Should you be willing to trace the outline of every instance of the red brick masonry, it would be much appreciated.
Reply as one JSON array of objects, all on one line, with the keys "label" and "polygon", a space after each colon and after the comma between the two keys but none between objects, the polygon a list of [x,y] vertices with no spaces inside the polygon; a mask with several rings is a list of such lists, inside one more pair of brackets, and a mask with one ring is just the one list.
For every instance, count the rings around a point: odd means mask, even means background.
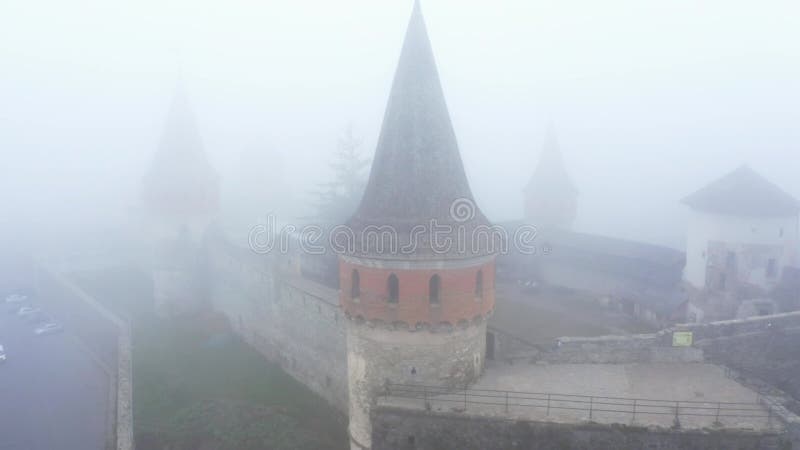
[{"label": "red brick masonry", "polygon": [[[493,261],[480,265],[465,268],[412,270],[371,268],[340,260],[340,303],[346,314],[353,318],[362,318],[369,321],[378,320],[388,323],[402,322],[412,328],[422,324],[433,325],[446,324],[454,325],[482,318],[489,314],[494,308],[495,266]],[[399,280],[399,300],[395,303],[389,302],[389,278],[393,273]],[[431,278],[436,274],[440,277],[439,303],[431,303],[429,288]],[[358,271],[360,289],[357,297],[352,298],[353,270]],[[479,270],[482,272],[483,290],[477,290]]]}]

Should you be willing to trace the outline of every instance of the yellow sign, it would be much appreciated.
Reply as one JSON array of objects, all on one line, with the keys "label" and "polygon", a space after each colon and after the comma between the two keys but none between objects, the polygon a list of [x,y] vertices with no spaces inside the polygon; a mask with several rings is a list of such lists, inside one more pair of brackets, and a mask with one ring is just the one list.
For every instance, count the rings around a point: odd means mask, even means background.
[{"label": "yellow sign", "polygon": [[673,334],[673,347],[691,347],[693,344],[693,333],[690,331],[674,331]]}]

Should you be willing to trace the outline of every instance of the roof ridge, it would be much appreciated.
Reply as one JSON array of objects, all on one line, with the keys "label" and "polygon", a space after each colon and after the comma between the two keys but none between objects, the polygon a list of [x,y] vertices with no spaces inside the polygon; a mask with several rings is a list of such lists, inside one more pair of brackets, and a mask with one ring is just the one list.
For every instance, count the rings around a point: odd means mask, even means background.
[{"label": "roof ridge", "polygon": [[731,215],[754,216],[793,216],[800,213],[800,202],[780,187],[757,172],[748,165],[744,164],[681,200],[683,203],[694,209],[701,211]]}]

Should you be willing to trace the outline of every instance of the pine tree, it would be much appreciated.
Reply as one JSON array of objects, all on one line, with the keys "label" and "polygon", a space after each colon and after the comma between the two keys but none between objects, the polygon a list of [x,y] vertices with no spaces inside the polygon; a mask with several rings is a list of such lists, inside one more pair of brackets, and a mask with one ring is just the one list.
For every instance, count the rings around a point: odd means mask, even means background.
[{"label": "pine tree", "polygon": [[316,194],[317,217],[325,222],[337,224],[343,223],[357,209],[365,188],[368,174],[368,170],[371,160],[362,154],[362,140],[354,136],[352,126],[349,126],[339,141],[330,166],[333,176],[330,182],[320,184]]}]

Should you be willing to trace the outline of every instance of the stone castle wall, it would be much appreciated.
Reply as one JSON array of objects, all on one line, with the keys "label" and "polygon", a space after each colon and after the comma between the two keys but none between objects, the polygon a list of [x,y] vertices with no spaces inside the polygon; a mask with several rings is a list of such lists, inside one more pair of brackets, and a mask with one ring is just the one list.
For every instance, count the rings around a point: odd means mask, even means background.
[{"label": "stone castle wall", "polygon": [[703,351],[695,347],[689,347],[685,348],[672,346],[672,330],[665,330],[658,333],[628,336],[605,336],[592,338],[566,337],[558,339],[551,349],[541,352],[532,358],[536,360],[550,363],[573,364],[587,363],[610,364],[639,363],[686,362],[703,362]]},{"label": "stone castle wall", "polygon": [[49,310],[60,311],[59,316],[88,352],[102,364],[109,378],[110,398],[107,420],[108,430],[107,447],[119,450],[133,450],[135,446],[134,437],[132,399],[131,332],[129,322],[120,318],[75,284],[68,275],[40,261],[36,277],[37,300]]},{"label": "stone castle wall", "polygon": [[576,424],[534,422],[520,422],[498,418],[481,417],[452,413],[423,412],[382,406],[373,410],[373,450],[419,450],[423,449],[452,450],[467,450],[471,449],[490,450],[520,449],[539,450],[569,449],[574,450],[638,450],[642,449],[663,450],[681,449],[686,450],[766,450],[792,448],[788,435],[771,432],[722,431],[708,430],[670,430],[620,425],[614,426],[588,423]]},{"label": "stone castle wall", "polygon": [[[210,249],[211,300],[215,309],[225,314],[238,334],[267,358],[280,364],[283,369],[346,414],[353,389],[362,393],[359,398],[366,401],[379,386],[376,381],[411,382],[455,386],[478,375],[485,355],[486,326],[453,327],[449,332],[432,333],[428,330],[411,331],[362,322],[350,325],[339,307],[338,291],[302,277],[289,260],[271,259],[225,245],[212,245]],[[709,361],[728,366],[787,391],[796,398],[800,395],[800,364],[800,312],[764,317],[704,324],[681,325],[652,334],[590,338],[561,338],[550,347],[532,346],[500,330],[491,329],[496,349],[495,359],[521,357],[526,360],[559,363],[697,362]],[[465,352],[478,356],[472,373],[439,373],[438,368],[448,366],[440,361],[429,361],[432,355],[451,354],[458,360],[471,360],[460,356]],[[672,339],[674,331],[693,331],[694,341],[692,347],[673,347]],[[367,357],[371,368],[382,373],[358,376],[358,370],[348,372],[348,361],[353,368],[367,367]],[[388,441],[375,442],[376,448],[387,448]],[[362,410],[376,420],[369,404]],[[437,349],[432,352],[430,336],[434,336]],[[370,418],[364,416],[361,422],[369,423]]]},{"label": "stone castle wall", "polygon": [[[734,369],[730,376],[760,391],[760,401],[767,405],[785,429],[779,432],[751,432],[728,430],[688,430],[654,429],[631,426],[584,423],[567,424],[505,420],[499,417],[473,416],[463,413],[446,413],[382,406],[373,409],[371,419],[373,427],[373,449],[494,449],[517,448],[542,449],[566,448],[575,449],[718,449],[761,449],[800,448],[800,418],[796,415],[798,403],[771,386],[777,386],[798,399],[797,385],[800,381],[800,312],[749,319],[678,326],[652,334],[629,336],[610,336],[595,338],[561,338],[550,349],[529,345],[499,330],[492,329],[501,359],[512,358],[518,355],[520,359],[552,363],[612,363],[709,361],[742,371],[749,378],[745,379]],[[692,331],[694,339],[692,347],[673,347],[673,333],[677,331]]]},{"label": "stone castle wall", "polygon": [[[706,360],[727,366],[784,391],[796,399],[800,399],[800,312],[721,322],[689,327],[695,334],[695,345],[703,351]],[[795,407],[795,412],[800,412],[800,408]]]},{"label": "stone castle wall", "polygon": [[226,315],[237,334],[271,361],[278,362],[286,372],[337,407],[341,411],[347,413],[349,402],[360,406],[351,420],[351,434],[361,438],[359,442],[368,444],[370,435],[369,412],[377,391],[382,389],[386,381],[411,383],[418,382],[464,388],[480,376],[485,358],[486,322],[482,320],[448,327],[435,332],[428,329],[417,330],[407,327],[395,328],[389,324],[378,325],[345,316],[339,306],[338,291],[302,277],[290,258],[263,258],[220,241],[210,246],[211,301],[214,309]]},{"label": "stone castle wall", "polygon": [[[629,336],[573,337],[559,338],[548,350],[537,347],[523,348],[516,350],[530,359],[551,363],[625,363],[648,362],[692,362],[711,361],[749,372],[763,372],[771,367],[785,363],[795,368],[800,364],[800,311],[784,314],[718,322],[678,325],[655,333]],[[673,347],[673,332],[691,331],[693,335],[693,345],[689,347]],[[504,357],[513,358],[514,354],[503,354]]]},{"label": "stone castle wall", "polygon": [[344,413],[348,411],[345,320],[339,309],[337,291],[291,273],[288,267],[280,267],[279,261],[263,258],[223,244],[211,246],[212,276],[211,300],[214,308],[228,317],[232,326],[243,339],[270,360],[279,364],[288,373]]},{"label": "stone castle wall", "polygon": [[483,371],[485,354],[486,323],[482,322],[439,332],[431,332],[427,330],[411,331],[405,328],[378,327],[362,322],[351,324],[348,328],[348,355],[350,398],[350,434],[357,448],[370,448],[371,427],[370,414],[378,394],[384,391],[387,382],[410,384],[420,383],[430,385],[465,388],[477,380]]}]

